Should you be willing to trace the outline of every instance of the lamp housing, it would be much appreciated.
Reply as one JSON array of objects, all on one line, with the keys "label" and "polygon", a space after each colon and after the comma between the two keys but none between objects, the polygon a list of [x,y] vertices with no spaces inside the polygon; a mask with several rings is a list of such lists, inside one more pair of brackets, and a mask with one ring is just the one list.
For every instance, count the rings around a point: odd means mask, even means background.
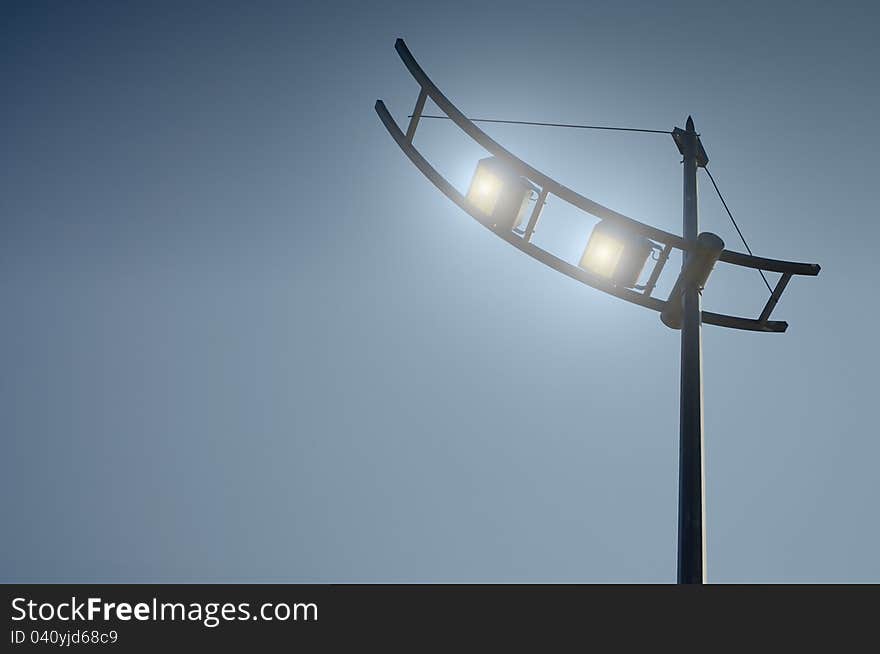
[{"label": "lamp housing", "polygon": [[471,204],[488,217],[488,223],[494,227],[509,230],[516,229],[523,221],[528,210],[528,206],[532,191],[538,192],[538,188],[512,170],[496,157],[490,157],[479,160],[466,197]]},{"label": "lamp housing", "polygon": [[578,266],[608,280],[618,286],[631,288],[636,285],[654,245],[649,239],[631,232],[625,228],[607,220],[603,220],[596,225],[592,232]]}]

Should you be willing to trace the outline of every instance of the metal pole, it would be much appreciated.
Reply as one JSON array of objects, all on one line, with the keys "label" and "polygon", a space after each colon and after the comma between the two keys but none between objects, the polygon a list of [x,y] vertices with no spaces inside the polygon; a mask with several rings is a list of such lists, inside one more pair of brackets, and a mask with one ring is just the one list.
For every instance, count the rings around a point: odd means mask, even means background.
[{"label": "metal pole", "polygon": [[[684,289],[682,296],[680,406],[679,507],[678,526],[678,568],[677,579],[679,584],[705,584],[705,535],[702,376],[701,337],[701,303],[699,290],[694,284]],[[698,223],[697,180],[698,157],[702,149],[691,117],[688,117],[682,141],[683,167],[683,238],[696,243],[699,230]]]}]

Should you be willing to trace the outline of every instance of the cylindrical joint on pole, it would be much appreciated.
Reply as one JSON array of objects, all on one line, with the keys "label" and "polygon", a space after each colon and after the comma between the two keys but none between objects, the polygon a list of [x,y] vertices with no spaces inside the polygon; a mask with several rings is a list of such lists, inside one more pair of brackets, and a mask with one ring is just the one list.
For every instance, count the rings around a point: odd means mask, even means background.
[{"label": "cylindrical joint on pole", "polygon": [[661,319],[664,324],[673,329],[680,329],[682,322],[682,300],[685,290],[692,289],[702,290],[705,286],[710,275],[724,248],[724,243],[721,238],[714,234],[705,231],[697,237],[695,248],[690,251],[680,274],[661,313]]}]

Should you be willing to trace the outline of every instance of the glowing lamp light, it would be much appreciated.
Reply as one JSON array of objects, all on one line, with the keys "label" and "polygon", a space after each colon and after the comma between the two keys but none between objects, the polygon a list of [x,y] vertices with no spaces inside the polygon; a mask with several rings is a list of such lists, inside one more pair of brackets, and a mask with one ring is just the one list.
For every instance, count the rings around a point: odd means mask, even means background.
[{"label": "glowing lamp light", "polygon": [[538,189],[506,166],[494,156],[479,160],[466,197],[469,202],[480,212],[486,215],[491,226],[511,230],[516,228],[522,223],[527,211],[531,192]]},{"label": "glowing lamp light", "polygon": [[653,247],[652,243],[648,239],[631,233],[607,221],[601,221],[594,229],[592,233],[579,263],[580,267],[599,276],[607,279],[616,285],[630,288],[636,285]]}]

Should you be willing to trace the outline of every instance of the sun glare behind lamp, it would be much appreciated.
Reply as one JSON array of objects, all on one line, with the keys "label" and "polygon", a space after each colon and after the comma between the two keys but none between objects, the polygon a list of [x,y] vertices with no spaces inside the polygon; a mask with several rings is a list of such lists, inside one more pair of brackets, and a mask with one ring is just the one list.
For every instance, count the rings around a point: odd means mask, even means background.
[{"label": "sun glare behind lamp", "polygon": [[516,229],[522,222],[528,210],[528,204],[533,190],[537,193],[538,189],[524,178],[511,170],[495,157],[489,157],[479,160],[467,194],[467,199],[481,212],[488,216],[493,227],[511,230]]},{"label": "sun glare behind lamp", "polygon": [[579,263],[580,267],[610,281],[619,286],[631,288],[636,285],[654,245],[649,239],[629,232],[625,229],[604,220],[597,224],[592,233]]}]

